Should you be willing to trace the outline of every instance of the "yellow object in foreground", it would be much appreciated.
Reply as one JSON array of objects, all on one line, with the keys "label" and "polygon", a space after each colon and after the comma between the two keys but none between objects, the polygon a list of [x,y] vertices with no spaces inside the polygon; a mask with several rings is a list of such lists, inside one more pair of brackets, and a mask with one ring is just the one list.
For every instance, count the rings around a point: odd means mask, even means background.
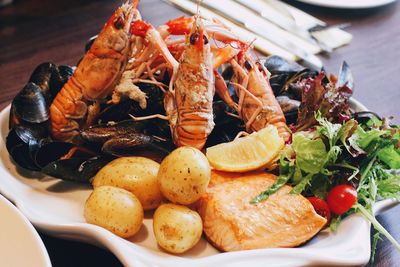
[{"label": "yellow object in foreground", "polygon": [[284,148],[284,141],[278,134],[278,132],[275,126],[270,125],[259,131],[233,141],[216,145],[207,149],[206,155],[212,167],[217,170],[232,172],[241,172],[254,170],[268,167],[276,160],[279,153]]}]

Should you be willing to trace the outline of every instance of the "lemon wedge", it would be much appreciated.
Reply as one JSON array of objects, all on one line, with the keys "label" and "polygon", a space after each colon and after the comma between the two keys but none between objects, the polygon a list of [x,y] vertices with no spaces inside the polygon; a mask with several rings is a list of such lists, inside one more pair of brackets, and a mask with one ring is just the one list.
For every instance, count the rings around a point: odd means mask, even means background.
[{"label": "lemon wedge", "polygon": [[207,148],[206,155],[212,167],[217,170],[232,172],[243,172],[265,168],[273,164],[278,158],[279,152],[284,148],[284,140],[279,135],[276,127],[272,125],[268,125],[268,126],[259,131],[227,143],[223,143]]}]

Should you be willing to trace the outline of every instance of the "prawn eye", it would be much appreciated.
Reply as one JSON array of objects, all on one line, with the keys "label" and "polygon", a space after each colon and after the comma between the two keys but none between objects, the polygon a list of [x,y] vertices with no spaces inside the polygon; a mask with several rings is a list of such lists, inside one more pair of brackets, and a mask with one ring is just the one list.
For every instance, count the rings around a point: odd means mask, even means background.
[{"label": "prawn eye", "polygon": [[209,42],[207,37],[204,35],[203,36],[203,40],[205,45],[209,43],[207,42]]},{"label": "prawn eye", "polygon": [[245,68],[250,71],[252,68],[251,64],[246,60],[244,63]]},{"label": "prawn eye", "polygon": [[190,37],[190,43],[193,45],[198,41],[199,37],[199,36],[198,32],[194,32]]},{"label": "prawn eye", "polygon": [[124,24],[124,18],[122,16],[118,16],[115,20],[114,23],[114,27],[115,25],[116,29],[120,29],[123,28]]}]

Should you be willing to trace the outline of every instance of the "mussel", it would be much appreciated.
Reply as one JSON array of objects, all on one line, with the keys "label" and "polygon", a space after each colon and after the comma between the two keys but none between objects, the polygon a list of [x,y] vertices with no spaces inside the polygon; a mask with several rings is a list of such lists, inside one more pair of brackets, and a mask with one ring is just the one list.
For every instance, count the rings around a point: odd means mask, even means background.
[{"label": "mussel", "polygon": [[48,138],[49,134],[47,123],[49,118],[49,111],[44,96],[40,87],[33,83],[28,83],[16,96],[12,102],[10,112],[9,124],[10,130],[6,140],[6,146],[9,153],[15,162],[22,167],[27,169],[36,171],[41,169],[36,164],[33,158],[33,154],[40,144],[41,140]]},{"label": "mussel", "polygon": [[116,157],[105,155],[100,156],[96,156],[88,159],[84,158],[78,158],[62,159],[54,161],[43,167],[41,171],[45,174],[64,180],[69,181],[85,183],[89,183],[91,179],[95,176],[98,171],[108,163]]},{"label": "mussel", "polygon": [[72,67],[64,65],[56,66],[55,64],[48,62],[39,65],[35,69],[31,75],[29,82],[35,83],[36,85],[40,87],[46,100],[48,107],[57,94],[72,75],[74,71]]},{"label": "mussel", "polygon": [[298,113],[301,102],[297,100],[293,99],[292,99],[287,95],[281,95],[276,97],[277,100],[285,116],[287,124],[291,124],[296,123],[297,117],[298,117]]},{"label": "mussel", "polygon": [[270,79],[270,84],[276,97],[283,94],[291,94],[294,99],[299,100],[301,99],[301,93],[296,85],[297,81],[307,77],[311,77],[317,73],[312,71],[311,70],[293,61],[290,61],[278,56],[274,55],[264,59],[264,65],[271,74]]},{"label": "mussel", "polygon": [[237,117],[230,115],[235,112],[229,108],[223,100],[213,101],[213,107],[215,127],[211,133],[208,137],[205,147],[213,146],[214,145],[225,142],[229,142],[233,140],[240,131],[245,131],[245,129],[243,121]]},{"label": "mussel", "polygon": [[52,63],[41,63],[33,72],[28,82],[18,94],[14,98],[11,105],[9,121],[9,126],[10,130],[6,140],[6,147],[14,161],[20,166],[30,170],[39,171],[43,165],[39,163],[37,153],[46,145],[52,142],[50,137],[48,124],[49,116],[49,107],[54,96],[69,78],[73,71],[71,67],[66,66],[58,67]]},{"label": "mussel", "polygon": [[43,93],[40,87],[35,84],[30,82],[17,94],[13,100],[11,105],[10,120],[10,127],[27,123],[37,124],[46,122],[49,118],[49,110]]},{"label": "mussel", "polygon": [[365,124],[366,123],[372,119],[377,118],[375,119],[382,120],[382,119],[377,113],[370,111],[362,111],[360,112],[355,112],[352,114],[352,118],[353,118],[359,123]]},{"label": "mussel", "polygon": [[20,166],[26,169],[30,170],[39,171],[40,169],[35,163],[31,153],[34,149],[30,146],[36,148],[38,143],[33,136],[34,134],[27,128],[19,127],[11,129],[6,139],[6,146],[9,153],[13,160]]},{"label": "mussel", "polygon": [[100,145],[102,150],[104,153],[116,156],[136,155],[146,151],[155,151],[165,155],[169,153],[174,147],[170,138],[166,138],[155,131],[156,127],[151,127],[152,121],[140,121],[126,120],[115,123],[107,123],[93,126],[85,130],[81,131],[81,135],[82,139],[89,143],[96,143]]},{"label": "mussel", "polygon": [[349,66],[346,61],[343,61],[343,62],[339,71],[338,78],[337,77],[336,87],[341,87],[345,86],[351,90],[353,91],[354,89],[354,80],[352,72]]},{"label": "mussel", "polygon": [[90,38],[88,40],[85,45],[85,53],[87,53],[90,49],[92,45],[97,38],[97,35],[95,35]]},{"label": "mussel", "polygon": [[51,91],[50,89],[51,100],[51,102],[62,88],[66,82],[70,79],[74,72],[74,67],[73,67],[66,65],[59,65],[58,68],[58,72],[55,72],[52,76],[50,81],[50,85]]},{"label": "mussel", "polygon": [[112,104],[105,107],[99,115],[98,119],[100,123],[103,123],[111,121],[120,121],[130,119],[129,115],[140,116],[145,116],[155,114],[165,114],[164,106],[163,101],[164,97],[164,93],[156,85],[148,83],[138,83],[137,86],[146,94],[147,106],[145,109],[142,109],[137,102],[130,99],[123,99],[120,103],[116,104]]}]

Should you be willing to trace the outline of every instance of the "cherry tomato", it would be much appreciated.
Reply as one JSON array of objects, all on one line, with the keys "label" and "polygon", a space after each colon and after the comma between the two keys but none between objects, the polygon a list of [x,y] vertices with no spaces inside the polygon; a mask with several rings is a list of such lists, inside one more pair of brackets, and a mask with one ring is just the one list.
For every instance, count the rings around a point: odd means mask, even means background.
[{"label": "cherry tomato", "polygon": [[342,185],[334,186],[328,194],[327,198],[327,202],[331,211],[335,214],[337,215],[341,215],[345,213],[356,203],[357,199],[357,192],[355,188],[349,185],[343,184]]},{"label": "cherry tomato", "polygon": [[313,206],[316,212],[321,216],[327,219],[327,223],[329,224],[331,217],[331,212],[328,205],[325,200],[322,199],[314,196],[315,197],[307,197],[307,198]]}]

